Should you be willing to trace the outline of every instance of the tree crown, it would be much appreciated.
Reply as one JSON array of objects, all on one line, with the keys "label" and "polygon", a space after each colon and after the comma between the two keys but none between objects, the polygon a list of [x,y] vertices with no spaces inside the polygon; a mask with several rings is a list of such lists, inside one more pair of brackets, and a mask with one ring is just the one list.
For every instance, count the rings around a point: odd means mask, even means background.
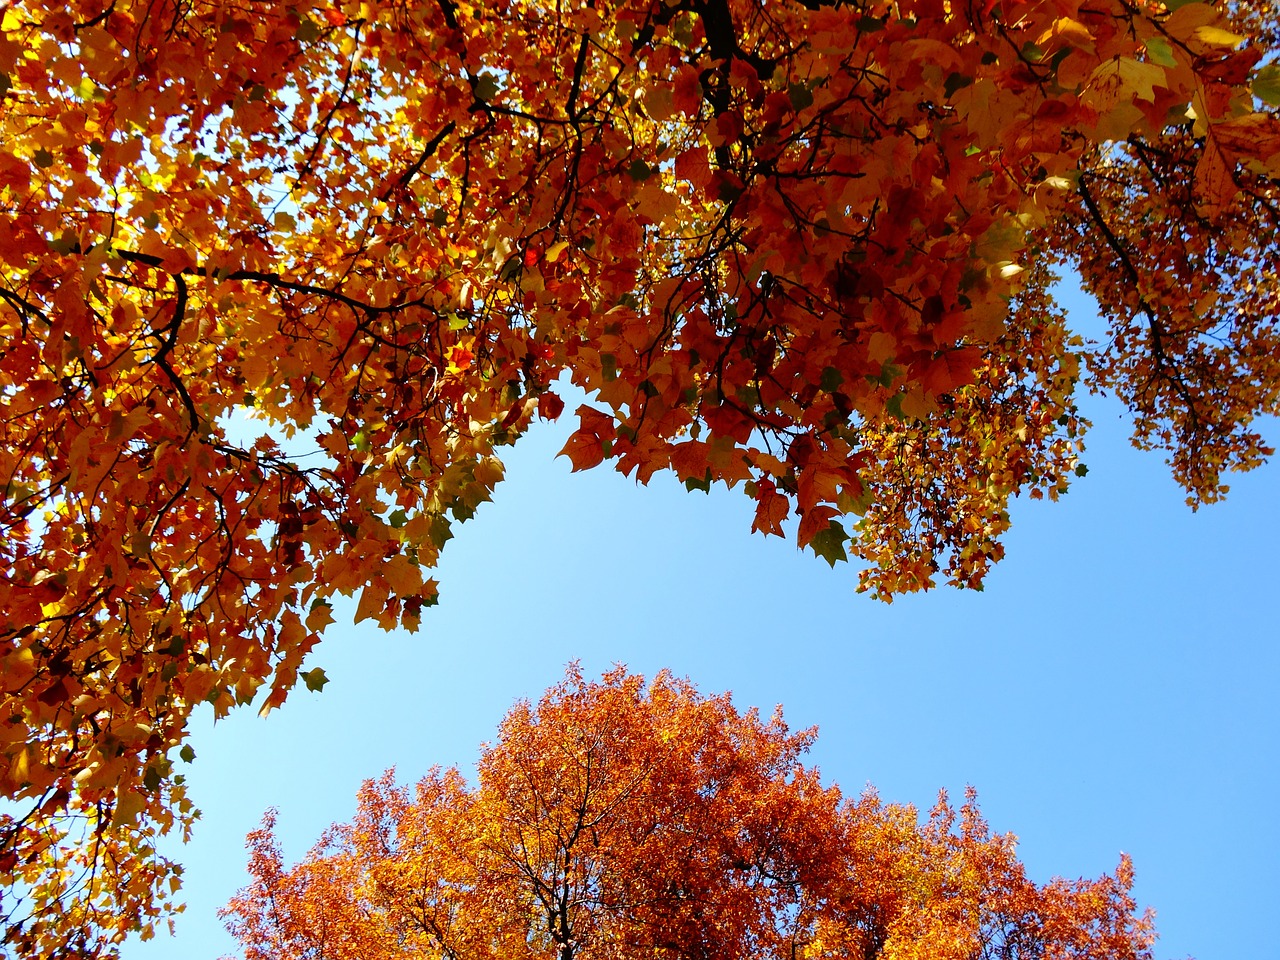
[{"label": "tree crown", "polygon": [[286,869],[274,837],[274,813],[249,838],[251,883],[223,911],[248,960],[329,957],[557,958],[704,957],[741,958],[1053,956],[1076,958],[1150,958],[1151,917],[1134,915],[1129,861],[1100,880],[1035,884],[1026,878],[1011,836],[991,836],[971,794],[958,812],[942,796],[922,824],[913,808],[882,803],[873,792],[848,800],[801,762],[815,732],[790,733],[778,711],[766,722],[754,711],[739,713],[727,696],[703,697],[688,683],[660,673],[650,685],[621,667],[589,683],[574,669],[535,705],[519,704],[503,719],[497,740],[481,753],[476,787],[469,787],[456,769],[431,771],[412,791],[395,785],[393,772],[363,785],[355,820],[333,828],[299,864]]}]

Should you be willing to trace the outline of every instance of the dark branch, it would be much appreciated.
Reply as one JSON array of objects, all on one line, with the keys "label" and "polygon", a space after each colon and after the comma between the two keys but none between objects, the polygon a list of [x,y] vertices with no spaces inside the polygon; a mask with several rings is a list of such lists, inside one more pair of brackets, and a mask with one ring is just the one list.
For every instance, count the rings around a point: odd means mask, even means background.
[{"label": "dark branch", "polygon": [[420,156],[400,177],[395,184],[384,192],[381,199],[385,202],[395,189],[406,189],[421,170],[424,165],[435,153],[442,141],[456,129],[455,121],[449,121],[425,146]]}]

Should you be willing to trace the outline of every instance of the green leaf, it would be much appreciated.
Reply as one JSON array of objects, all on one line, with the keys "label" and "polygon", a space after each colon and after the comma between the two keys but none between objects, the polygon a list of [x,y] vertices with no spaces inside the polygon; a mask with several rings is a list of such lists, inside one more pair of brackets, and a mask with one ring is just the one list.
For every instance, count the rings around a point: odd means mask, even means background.
[{"label": "green leaf", "polygon": [[837,495],[837,507],[843,512],[860,516],[864,515],[871,505],[874,499],[873,491],[870,486],[864,485],[860,493],[856,496],[843,491]]},{"label": "green leaf", "polygon": [[820,386],[823,391],[829,393],[834,393],[841,385],[845,380],[838,369],[832,366],[826,366],[821,373]]},{"label": "green leaf", "polygon": [[949,99],[959,90],[972,84],[974,78],[953,72],[949,74],[944,83],[944,96]]},{"label": "green leaf", "polygon": [[296,39],[301,43],[305,44],[310,43],[317,39],[321,34],[321,29],[319,25],[308,17],[303,17],[295,33]]},{"label": "green leaf", "polygon": [[628,176],[633,180],[639,182],[646,180],[652,175],[653,171],[645,161],[638,158],[631,161],[627,169]]},{"label": "green leaf", "polygon": [[708,468],[703,478],[691,477],[685,481],[686,489],[690,492],[696,490],[700,490],[705,493],[709,494],[711,489],[712,477],[711,470]]},{"label": "green leaf", "polygon": [[733,203],[742,195],[743,189],[739,182],[735,182],[736,177],[722,176],[717,186],[717,198],[721,201],[727,203]]},{"label": "green leaf", "polygon": [[794,110],[798,112],[812,105],[814,101],[813,93],[803,84],[792,83],[788,87],[788,96]]},{"label": "green leaf", "polygon": [[1161,66],[1170,67],[1177,67],[1177,62],[1174,57],[1171,45],[1163,37],[1154,37],[1145,41],[1148,57],[1151,62]]},{"label": "green leaf", "polygon": [[407,515],[405,509],[398,509],[390,514],[388,521],[391,527],[398,529],[404,526],[407,521]]},{"label": "green leaf", "polygon": [[431,521],[428,534],[431,541],[438,548],[442,548],[446,542],[453,538],[450,521],[445,516],[437,514]]},{"label": "green leaf", "polygon": [[188,744],[183,746],[179,752],[180,758],[185,762],[189,763],[193,762],[196,757],[196,753],[192,747]]},{"label": "green leaf", "polygon": [[474,87],[474,95],[477,100],[484,101],[491,100],[497,93],[499,89],[498,81],[496,76],[488,72],[482,72],[476,80]]},{"label": "green leaf", "polygon": [[521,260],[516,256],[511,256],[504,264],[499,273],[499,280],[507,282],[518,279],[522,271]]},{"label": "green leaf", "polygon": [[882,364],[881,374],[877,377],[868,376],[867,379],[871,384],[878,384],[885,387],[891,386],[895,378],[899,376],[904,372],[904,368],[892,363],[886,362]]},{"label": "green leaf", "polygon": [[1081,463],[1076,466],[1075,470],[1075,474],[1080,477],[1085,477],[1088,472],[1088,468],[1085,464]]},{"label": "green leaf", "polygon": [[1280,64],[1269,64],[1259,69],[1252,82],[1252,94],[1271,106],[1280,106]]},{"label": "green leaf", "polygon": [[671,36],[680,44],[686,47],[690,45],[693,40],[693,21],[691,16],[683,16],[676,18],[670,29]]},{"label": "green leaf", "polygon": [[323,669],[317,667],[307,672],[300,675],[304,681],[307,688],[314,692],[321,692],[328,679]]},{"label": "green leaf", "polygon": [[59,238],[49,241],[49,247],[53,252],[63,254],[69,253],[78,247],[78,238],[75,233],[69,230],[65,230]]},{"label": "green leaf", "polygon": [[901,393],[897,393],[887,399],[885,405],[886,411],[897,419],[906,419],[906,415],[901,407],[906,394]]},{"label": "green leaf", "polygon": [[827,528],[815,534],[809,545],[815,554],[828,562],[833,569],[838,561],[847,562],[848,558],[844,545],[850,538],[842,525],[837,521],[831,519]]}]

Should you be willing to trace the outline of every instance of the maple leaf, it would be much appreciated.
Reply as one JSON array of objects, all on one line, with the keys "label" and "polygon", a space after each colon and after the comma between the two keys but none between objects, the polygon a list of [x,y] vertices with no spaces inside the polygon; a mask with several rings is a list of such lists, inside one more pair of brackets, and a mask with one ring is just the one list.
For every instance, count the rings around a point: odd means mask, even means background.
[{"label": "maple leaf", "polygon": [[323,688],[329,681],[327,676],[324,670],[318,667],[300,675],[308,689],[314,692],[321,692]]},{"label": "maple leaf", "polygon": [[786,497],[776,492],[773,482],[764,481],[759,484],[758,502],[755,520],[752,526],[753,531],[783,536],[782,524],[790,512],[790,502]]},{"label": "maple leaf", "polygon": [[818,531],[810,538],[809,545],[815,554],[828,562],[833,569],[838,561],[847,562],[848,558],[844,546],[849,538],[843,526],[837,520],[831,520],[826,528]]},{"label": "maple leaf", "polygon": [[614,421],[610,416],[583,404],[576,412],[581,424],[558,455],[570,458],[574,472],[598,465],[608,454],[614,432]]}]

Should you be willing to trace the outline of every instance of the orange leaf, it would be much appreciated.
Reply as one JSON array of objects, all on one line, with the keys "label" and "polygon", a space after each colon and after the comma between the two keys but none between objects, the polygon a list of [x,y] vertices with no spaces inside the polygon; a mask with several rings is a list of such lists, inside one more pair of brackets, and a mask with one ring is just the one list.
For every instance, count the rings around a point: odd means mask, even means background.
[{"label": "orange leaf", "polygon": [[751,530],[779,536],[784,536],[782,525],[791,510],[788,498],[773,491],[771,483],[767,489],[762,482],[758,497],[755,518]]}]

